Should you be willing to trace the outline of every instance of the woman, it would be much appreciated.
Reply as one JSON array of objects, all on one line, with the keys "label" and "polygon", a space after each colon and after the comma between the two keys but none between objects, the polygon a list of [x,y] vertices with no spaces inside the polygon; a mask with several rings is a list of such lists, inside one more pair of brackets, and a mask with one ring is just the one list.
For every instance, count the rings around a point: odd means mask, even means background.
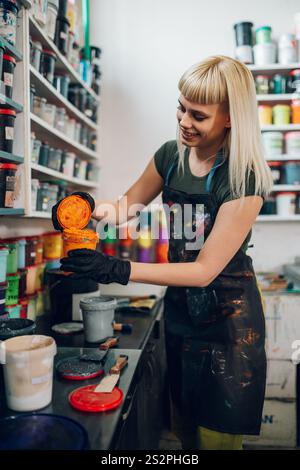
[{"label": "woman", "polygon": [[[165,298],[165,319],[168,368],[175,423],[184,449],[241,449],[243,434],[259,434],[265,389],[266,358],[264,349],[265,331],[262,305],[250,257],[246,253],[252,226],[263,204],[263,198],[271,191],[272,181],[262,150],[254,83],[251,74],[243,64],[228,57],[215,56],[195,65],[182,76],[179,83],[180,96],[177,114],[178,124],[178,141],[167,142],[158,150],[142,175],[126,194],[128,207],[136,203],[148,204],[161,192],[166,207],[176,206],[170,217],[169,264],[148,264],[125,261],[88,250],[75,250],[62,260],[62,269],[93,278],[101,283],[118,282],[124,285],[131,281],[169,286]],[[192,218],[186,225],[196,230],[197,236],[192,241],[178,235],[174,214],[181,207],[183,211],[188,206],[193,208]],[[104,215],[104,200],[97,203],[93,214],[95,219],[101,220]],[[118,224],[129,219],[127,210],[119,215]],[[122,208],[123,198],[112,207]],[[88,195],[80,193],[86,198],[93,202]]]}]

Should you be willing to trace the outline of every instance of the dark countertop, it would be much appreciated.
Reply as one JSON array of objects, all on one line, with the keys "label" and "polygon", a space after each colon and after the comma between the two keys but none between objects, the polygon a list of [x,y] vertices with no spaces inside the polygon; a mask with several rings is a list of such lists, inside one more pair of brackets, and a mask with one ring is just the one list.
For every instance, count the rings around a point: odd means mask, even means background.
[{"label": "dark countertop", "polygon": [[[114,410],[98,413],[90,413],[78,411],[72,408],[68,401],[68,396],[70,392],[79,387],[86,385],[100,383],[99,377],[94,379],[77,382],[64,380],[59,378],[54,372],[53,395],[52,403],[47,407],[39,412],[61,415],[70,418],[80,423],[87,431],[91,450],[105,450],[113,448],[113,439],[118,428],[118,424],[122,415],[128,408],[132,397],[128,392],[132,383],[134,383],[137,372],[137,367],[141,352],[140,350],[113,349],[109,351],[105,365],[105,372],[107,373],[115,359],[120,354],[125,354],[129,357],[127,367],[122,371],[118,387],[124,392],[124,398],[122,404]],[[55,363],[64,357],[68,357],[75,356],[82,353],[90,352],[92,349],[76,348],[59,348],[58,353],[55,358]],[[21,414],[20,413],[11,411],[6,407],[4,398],[0,402],[0,413],[2,417]],[[4,396],[3,384],[3,380],[0,380],[1,395]]]},{"label": "dark countertop", "polygon": [[[131,334],[120,332],[115,332],[115,335],[119,337],[118,348],[127,349],[143,349],[151,333],[153,325],[155,322],[156,318],[162,314],[163,304],[163,299],[158,299],[158,301],[149,313],[121,313],[117,311],[115,315],[115,321],[122,323],[131,323],[133,327]],[[71,335],[63,335],[55,333],[51,329],[51,315],[44,315],[37,318],[37,333],[40,334],[51,335],[55,340],[58,347],[79,347],[92,348],[97,346],[95,343],[85,343],[84,332]]]}]

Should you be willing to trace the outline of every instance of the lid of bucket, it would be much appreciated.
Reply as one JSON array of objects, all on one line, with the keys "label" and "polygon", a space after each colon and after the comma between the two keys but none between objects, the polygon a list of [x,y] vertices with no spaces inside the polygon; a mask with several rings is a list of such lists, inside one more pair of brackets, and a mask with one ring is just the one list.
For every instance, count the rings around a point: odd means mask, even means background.
[{"label": "lid of bucket", "polygon": [[83,331],[83,323],[77,322],[67,322],[58,324],[52,326],[52,330],[57,333],[64,335],[69,335]]},{"label": "lid of bucket", "polygon": [[82,308],[85,310],[110,310],[108,309],[116,308],[117,304],[117,302],[116,298],[110,297],[94,296],[96,297],[83,297],[80,301],[80,308]]},{"label": "lid of bucket", "polygon": [[87,200],[77,195],[72,195],[63,199],[59,205],[57,209],[57,216],[58,222],[63,229],[69,229],[73,228],[82,229],[87,226],[91,216],[92,210],[90,205]]},{"label": "lid of bucket", "polygon": [[83,361],[80,356],[76,356],[63,359],[56,364],[56,370],[60,377],[69,380],[85,380],[94,378],[100,376],[104,374],[103,366],[98,363],[91,361]]},{"label": "lid of bucket", "polygon": [[107,393],[95,392],[94,391],[98,384],[94,384],[78,388],[73,391],[69,396],[69,401],[72,407],[79,410],[89,412],[101,412],[114,409],[118,407],[122,403],[123,397],[123,391],[116,386],[111,393]]},{"label": "lid of bucket", "polygon": [[11,416],[0,419],[0,450],[84,450],[89,448],[87,432],[79,423],[72,419],[65,417],[52,414],[38,413],[29,413],[16,416]]},{"label": "lid of bucket", "polygon": [[29,334],[35,330],[36,326],[35,321],[28,319],[14,318],[8,318],[0,322],[0,340],[3,340],[17,336]]}]

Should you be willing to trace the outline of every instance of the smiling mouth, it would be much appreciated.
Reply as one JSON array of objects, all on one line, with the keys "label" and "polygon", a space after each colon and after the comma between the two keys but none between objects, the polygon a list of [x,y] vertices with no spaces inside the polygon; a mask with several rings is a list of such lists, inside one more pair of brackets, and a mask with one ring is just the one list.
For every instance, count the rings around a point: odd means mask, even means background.
[{"label": "smiling mouth", "polygon": [[185,137],[191,138],[194,137],[201,135],[198,133],[192,133],[185,131],[182,129],[181,128],[182,135]]}]

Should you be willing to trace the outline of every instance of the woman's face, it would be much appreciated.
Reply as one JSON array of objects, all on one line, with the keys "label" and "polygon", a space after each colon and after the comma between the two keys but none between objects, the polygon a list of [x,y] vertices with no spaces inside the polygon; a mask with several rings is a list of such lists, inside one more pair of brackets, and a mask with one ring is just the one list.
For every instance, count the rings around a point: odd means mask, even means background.
[{"label": "woman's face", "polygon": [[222,142],[225,136],[227,129],[230,128],[230,116],[226,104],[211,104],[211,105],[195,103],[188,100],[182,95],[180,95],[178,108],[177,109],[177,115],[180,131],[180,138],[183,144],[189,147],[207,148],[214,145]]}]

